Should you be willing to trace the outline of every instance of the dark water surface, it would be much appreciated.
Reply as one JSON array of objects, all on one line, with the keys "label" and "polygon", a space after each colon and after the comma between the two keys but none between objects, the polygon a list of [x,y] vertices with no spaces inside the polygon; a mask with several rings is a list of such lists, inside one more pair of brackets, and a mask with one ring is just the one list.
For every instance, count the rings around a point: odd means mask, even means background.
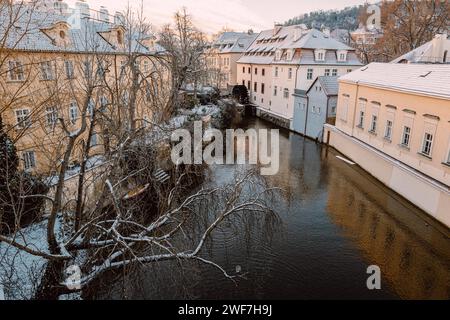
[{"label": "dark water surface", "polygon": [[[260,216],[252,216],[238,228],[224,228],[215,233],[213,240],[204,250],[204,255],[223,266],[231,274],[238,265],[247,278],[239,280],[236,286],[215,268],[201,265],[184,269],[174,262],[142,267],[139,271],[123,280],[116,291],[100,297],[154,299],[197,298],[202,299],[405,299],[450,299],[450,241],[448,229],[433,221],[422,212],[389,190],[357,166],[352,166],[336,158],[337,152],[290,132],[280,130],[280,172],[275,176],[269,177],[270,185],[282,188],[286,191],[274,205],[281,221],[275,223]],[[366,286],[367,275],[366,270],[369,265],[378,265],[382,271],[381,290],[368,290]],[[216,184],[225,183],[234,177],[235,166],[215,166],[212,171],[212,182]],[[249,119],[244,122],[243,127],[270,128],[275,126],[258,119]]]}]

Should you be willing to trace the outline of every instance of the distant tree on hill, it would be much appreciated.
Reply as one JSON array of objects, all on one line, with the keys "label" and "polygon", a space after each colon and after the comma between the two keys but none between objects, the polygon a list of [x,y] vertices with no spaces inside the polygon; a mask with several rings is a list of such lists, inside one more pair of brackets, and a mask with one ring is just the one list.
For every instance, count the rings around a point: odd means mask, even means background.
[{"label": "distant tree on hill", "polygon": [[357,28],[359,22],[358,17],[363,6],[353,6],[351,7],[347,7],[341,10],[329,10],[325,11],[321,10],[320,11],[316,11],[295,17],[285,22],[285,25],[289,25],[304,24],[309,28],[313,28],[320,29],[323,25],[331,29],[342,29],[353,30]]}]

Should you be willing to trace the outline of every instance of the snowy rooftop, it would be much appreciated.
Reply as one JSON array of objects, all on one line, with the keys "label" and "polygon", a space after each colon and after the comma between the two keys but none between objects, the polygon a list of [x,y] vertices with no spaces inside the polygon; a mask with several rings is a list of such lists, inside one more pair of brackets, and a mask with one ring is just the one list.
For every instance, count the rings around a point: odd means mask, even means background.
[{"label": "snowy rooftop", "polygon": [[[274,63],[305,64],[313,64],[362,65],[357,58],[354,49],[315,29],[307,29],[301,25],[295,25],[293,26],[286,26],[282,27],[276,32],[272,29],[261,32],[242,57],[237,62],[242,63],[269,64]],[[296,54],[291,61],[275,61],[275,51],[282,49],[303,49],[300,54]],[[326,49],[327,53],[325,61],[321,62],[316,61],[313,54],[315,49]],[[337,62],[336,50],[344,50],[348,51],[348,57],[347,61]]]},{"label": "snowy rooftop", "polygon": [[243,32],[223,32],[214,43],[213,46],[218,49],[222,53],[241,53],[246,51],[247,49],[256,38],[258,34],[251,34]]},{"label": "snowy rooftop", "polygon": [[450,99],[450,65],[440,64],[400,64],[378,63],[371,63],[371,64],[338,78],[340,82],[345,82],[356,83],[383,88],[409,92],[423,95],[427,95]]},{"label": "snowy rooftop", "polygon": [[314,82],[311,86],[308,91],[308,93],[318,80],[326,95],[330,96],[337,95],[339,90],[338,76],[319,76]]},{"label": "snowy rooftop", "polygon": [[[115,53],[127,51],[127,48],[118,48],[108,42],[100,33],[108,31],[119,26],[115,24],[85,17],[81,18],[78,23],[73,24],[72,17],[51,12],[36,10],[31,10],[25,6],[21,7],[16,7],[18,19],[14,24],[14,28],[6,29],[10,23],[10,13],[4,9],[0,10],[0,38],[4,39],[6,33],[5,47],[17,50],[52,52],[88,52]],[[67,37],[70,44],[63,47],[56,44],[43,30],[53,27],[58,22],[65,23],[69,25]],[[157,44],[150,48],[144,45],[142,40],[151,36],[134,34],[131,38],[130,45],[130,49],[135,52],[139,52],[143,54],[160,53],[165,49]]]}]

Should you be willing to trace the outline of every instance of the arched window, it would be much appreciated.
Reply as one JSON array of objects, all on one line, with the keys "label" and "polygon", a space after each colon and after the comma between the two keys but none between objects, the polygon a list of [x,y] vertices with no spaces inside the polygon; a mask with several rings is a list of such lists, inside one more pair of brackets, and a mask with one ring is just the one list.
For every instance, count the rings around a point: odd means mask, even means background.
[{"label": "arched window", "polygon": [[64,31],[62,29],[59,34],[61,39],[64,39],[66,35]]}]

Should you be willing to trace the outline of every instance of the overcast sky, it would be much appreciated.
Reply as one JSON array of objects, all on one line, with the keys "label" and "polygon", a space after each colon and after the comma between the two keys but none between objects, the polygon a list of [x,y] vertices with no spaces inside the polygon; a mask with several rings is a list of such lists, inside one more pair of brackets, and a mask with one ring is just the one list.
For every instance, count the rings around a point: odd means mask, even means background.
[{"label": "overcast sky", "polygon": [[[274,22],[283,22],[295,16],[315,10],[340,9],[350,5],[363,4],[365,0],[245,0],[143,0],[144,4],[144,10],[150,22],[156,27],[161,25],[170,21],[175,11],[185,6],[194,18],[198,26],[205,32],[212,33],[219,31],[224,27],[228,27],[237,31],[243,31],[251,28],[257,31],[271,28]],[[89,0],[87,1],[92,9],[97,9],[102,5],[108,7],[111,14],[116,10],[123,10],[127,4],[127,0]],[[139,4],[141,0],[129,1],[133,5]],[[72,7],[76,0],[66,0]]]}]

